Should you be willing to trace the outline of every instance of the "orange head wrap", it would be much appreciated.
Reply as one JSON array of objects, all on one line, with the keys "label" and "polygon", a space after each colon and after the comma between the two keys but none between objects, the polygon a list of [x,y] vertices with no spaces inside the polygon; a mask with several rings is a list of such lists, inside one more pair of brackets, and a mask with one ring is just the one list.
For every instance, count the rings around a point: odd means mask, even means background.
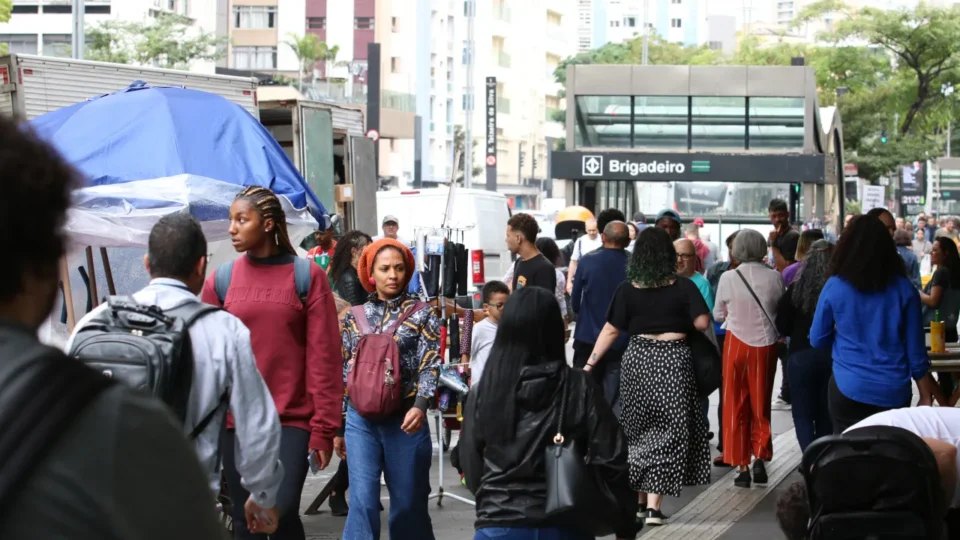
[{"label": "orange head wrap", "polygon": [[382,249],[389,247],[398,249],[401,253],[405,262],[406,272],[402,290],[406,290],[412,277],[415,265],[414,257],[411,250],[407,246],[396,240],[388,238],[384,238],[367,245],[362,252],[357,267],[358,276],[362,285],[367,291],[371,293],[375,292],[375,285],[372,281],[373,267],[376,256]]}]

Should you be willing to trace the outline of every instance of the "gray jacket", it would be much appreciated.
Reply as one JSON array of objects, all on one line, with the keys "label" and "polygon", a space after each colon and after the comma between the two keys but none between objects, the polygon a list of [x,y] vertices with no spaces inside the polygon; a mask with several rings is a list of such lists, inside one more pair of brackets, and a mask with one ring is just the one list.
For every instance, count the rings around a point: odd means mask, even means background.
[{"label": "gray jacket", "polygon": [[[201,318],[190,329],[194,363],[194,374],[184,429],[186,434],[218,405],[221,395],[230,390],[230,410],[234,418],[237,445],[236,454],[237,468],[241,475],[243,487],[249,491],[257,504],[267,509],[276,506],[276,494],[284,474],[283,467],[279,460],[281,426],[273,399],[255,363],[249,331],[239,319],[223,310]],[[181,282],[169,279],[154,279],[148,286],[132,296],[140,303],[170,310],[187,302],[200,302]],[[217,494],[220,489],[219,438],[224,416],[217,416],[195,440],[195,447],[203,469],[209,474],[210,488]],[[102,305],[83,318],[77,325],[78,330],[106,306]],[[64,348],[69,351],[76,331]]]}]

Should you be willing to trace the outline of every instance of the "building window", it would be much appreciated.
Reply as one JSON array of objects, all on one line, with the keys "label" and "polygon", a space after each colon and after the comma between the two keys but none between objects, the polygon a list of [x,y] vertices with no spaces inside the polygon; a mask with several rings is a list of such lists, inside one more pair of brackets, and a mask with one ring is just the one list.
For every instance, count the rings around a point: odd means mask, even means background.
[{"label": "building window", "polygon": [[37,54],[38,50],[38,39],[36,34],[0,34],[0,43],[5,43],[8,47],[9,54]]},{"label": "building window", "polygon": [[177,0],[167,0],[167,9],[171,11],[176,11],[177,6],[176,1]]},{"label": "building window", "polygon": [[391,20],[391,31],[394,33],[399,33],[400,31],[399,21],[398,17],[392,17]]},{"label": "building window", "polygon": [[308,29],[325,29],[326,17],[308,17],[307,20]]},{"label": "building window", "polygon": [[391,57],[391,73],[401,73],[401,61],[400,57]]},{"label": "building window", "polygon": [[611,27],[620,27],[620,21],[611,21],[610,24]]},{"label": "building window", "polygon": [[675,19],[671,19],[671,27],[674,28],[681,28],[682,26],[682,20],[678,18],[673,18]]},{"label": "building window", "polygon": [[720,41],[711,41],[708,43],[708,47],[712,50],[722,50],[724,44]]},{"label": "building window", "polygon": [[682,0],[671,0],[671,3],[677,5],[681,4],[682,2]]},{"label": "building window", "polygon": [[276,24],[276,12],[277,8],[274,6],[233,6],[234,22],[234,28],[241,29],[264,29],[275,28]]},{"label": "building window", "polygon": [[69,34],[44,34],[42,40],[43,45],[42,54],[45,56],[67,58],[71,57],[71,48],[72,36]]},{"label": "building window", "polygon": [[13,5],[11,13],[15,15],[18,14],[35,14],[39,13],[39,5]]},{"label": "building window", "polygon": [[245,47],[233,47],[232,51],[233,69],[240,69],[255,70],[258,69],[276,69],[277,65],[277,47]]},{"label": "building window", "polygon": [[624,26],[627,27],[633,28],[637,26],[637,24],[636,17],[626,17],[624,20]]},{"label": "building window", "polygon": [[363,17],[365,18],[355,18],[355,29],[374,29],[374,18]]}]

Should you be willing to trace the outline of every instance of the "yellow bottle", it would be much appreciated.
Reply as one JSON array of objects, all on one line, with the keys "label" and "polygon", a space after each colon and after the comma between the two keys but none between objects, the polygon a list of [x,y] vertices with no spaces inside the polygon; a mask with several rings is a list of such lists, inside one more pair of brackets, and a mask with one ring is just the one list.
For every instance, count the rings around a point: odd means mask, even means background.
[{"label": "yellow bottle", "polygon": [[940,318],[939,309],[935,313],[935,318],[933,322],[931,322],[931,352],[936,353],[942,353],[946,351],[945,328],[945,324]]}]

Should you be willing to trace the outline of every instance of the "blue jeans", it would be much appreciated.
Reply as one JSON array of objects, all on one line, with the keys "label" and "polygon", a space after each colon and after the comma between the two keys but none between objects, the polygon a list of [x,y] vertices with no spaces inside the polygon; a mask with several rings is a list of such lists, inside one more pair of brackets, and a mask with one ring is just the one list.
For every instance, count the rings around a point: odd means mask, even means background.
[{"label": "blue jeans", "polygon": [[429,473],[432,460],[432,445],[426,421],[419,432],[409,436],[401,430],[403,417],[375,420],[363,418],[353,408],[348,408],[345,427],[345,439],[349,462],[349,511],[342,540],[379,540],[381,527],[380,510],[380,475],[384,475],[390,497],[388,529],[390,540],[434,540],[428,508],[428,497],[431,489]]},{"label": "blue jeans", "polygon": [[791,353],[788,366],[792,396],[792,410],[798,442],[803,452],[816,439],[834,433],[828,406],[828,387],[832,372],[832,360],[830,352],[814,349]]},{"label": "blue jeans", "polygon": [[557,528],[529,528],[507,527],[488,527],[477,530],[475,535],[474,540],[594,540],[595,537],[578,532]]}]

